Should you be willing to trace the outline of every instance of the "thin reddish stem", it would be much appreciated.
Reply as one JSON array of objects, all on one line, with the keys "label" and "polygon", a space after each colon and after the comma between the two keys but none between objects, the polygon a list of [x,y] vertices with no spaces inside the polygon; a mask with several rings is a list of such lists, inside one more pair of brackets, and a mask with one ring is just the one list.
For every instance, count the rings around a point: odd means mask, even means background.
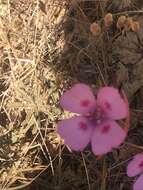
[{"label": "thin reddish stem", "polygon": [[124,129],[126,133],[128,133],[130,126],[130,112],[129,103],[126,95],[124,91],[122,89],[122,92],[123,98],[127,106],[127,110],[128,114],[127,112],[127,117],[124,125]]}]

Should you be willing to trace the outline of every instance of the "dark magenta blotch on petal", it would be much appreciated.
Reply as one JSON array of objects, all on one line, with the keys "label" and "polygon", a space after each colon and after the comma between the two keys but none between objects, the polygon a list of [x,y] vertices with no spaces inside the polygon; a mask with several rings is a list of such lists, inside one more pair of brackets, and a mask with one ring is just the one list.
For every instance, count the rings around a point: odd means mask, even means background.
[{"label": "dark magenta blotch on petal", "polygon": [[83,122],[80,122],[79,125],[80,129],[85,130],[87,129],[87,124]]},{"label": "dark magenta blotch on petal", "polygon": [[111,111],[112,109],[111,104],[109,102],[105,102],[104,104],[107,109]]},{"label": "dark magenta blotch on petal", "polygon": [[143,160],[139,165],[140,168],[143,168]]},{"label": "dark magenta blotch on petal", "polygon": [[90,103],[90,101],[88,99],[86,100],[81,101],[81,106],[84,107],[88,107]]},{"label": "dark magenta blotch on petal", "polygon": [[108,133],[110,129],[110,125],[105,125],[102,129],[101,131],[103,135],[104,134]]}]

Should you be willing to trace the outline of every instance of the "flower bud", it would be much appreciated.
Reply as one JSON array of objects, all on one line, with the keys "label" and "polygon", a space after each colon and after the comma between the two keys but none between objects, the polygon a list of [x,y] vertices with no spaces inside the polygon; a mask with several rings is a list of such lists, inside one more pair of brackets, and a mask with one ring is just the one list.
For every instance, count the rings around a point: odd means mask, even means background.
[{"label": "flower bud", "polygon": [[98,23],[95,22],[90,25],[90,30],[93,35],[99,35],[101,32],[101,28]]},{"label": "flower bud", "polygon": [[107,13],[104,18],[104,23],[106,28],[107,27],[108,28],[113,22],[113,15],[111,13]]},{"label": "flower bud", "polygon": [[133,23],[132,21],[131,27],[132,31],[137,33],[138,32],[140,31],[140,26],[139,22],[135,21]]},{"label": "flower bud", "polygon": [[126,20],[126,16],[120,16],[117,21],[117,28],[120,29],[124,28]]}]

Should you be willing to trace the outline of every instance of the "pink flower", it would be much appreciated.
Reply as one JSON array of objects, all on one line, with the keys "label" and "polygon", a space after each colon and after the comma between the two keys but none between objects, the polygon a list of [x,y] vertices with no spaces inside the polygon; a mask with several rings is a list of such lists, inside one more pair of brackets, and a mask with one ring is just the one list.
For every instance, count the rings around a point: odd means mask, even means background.
[{"label": "pink flower", "polygon": [[69,146],[73,150],[77,151],[81,151],[91,142],[92,151],[96,155],[100,155],[105,154],[109,152],[114,148],[116,148],[123,142],[125,138],[127,133],[123,130],[115,120],[119,120],[127,117],[128,113],[128,106],[119,94],[118,90],[112,87],[104,87],[99,90],[96,97],[94,95],[91,90],[89,86],[84,84],[80,83],[75,85],[69,90],[65,92],[62,96],[60,100],[60,104],[64,109],[73,112],[81,115],[76,116],[71,117],[73,118],[63,120],[58,123],[58,132],[60,136],[64,139],[65,144]]},{"label": "pink flower", "polygon": [[141,174],[137,179],[134,184],[133,186],[133,190],[143,190],[143,154],[139,153],[140,154],[135,155],[132,161],[130,161],[127,167],[127,174],[129,177],[133,177],[138,175]]}]

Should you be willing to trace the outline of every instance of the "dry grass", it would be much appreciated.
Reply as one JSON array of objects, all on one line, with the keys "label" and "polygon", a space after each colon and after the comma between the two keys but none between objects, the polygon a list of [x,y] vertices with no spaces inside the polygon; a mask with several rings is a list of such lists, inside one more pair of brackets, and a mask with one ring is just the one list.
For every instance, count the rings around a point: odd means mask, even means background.
[{"label": "dry grass", "polygon": [[[142,43],[143,38],[142,31],[143,26],[142,17],[142,1],[138,0],[117,0],[89,1],[31,0],[0,0],[0,145],[0,190],[13,190],[22,189],[29,190],[33,189],[40,190],[76,190],[74,189],[86,190],[101,189],[99,190],[117,189],[115,190],[131,189],[132,180],[126,177],[125,169],[127,161],[136,153],[142,151],[143,138],[143,108],[141,104],[143,100],[143,92],[142,88],[143,84]],[[95,90],[99,87],[106,84],[111,84],[117,87],[122,87],[128,96],[130,103],[132,115],[132,124],[128,139],[119,149],[101,158],[96,158],[88,148],[82,153],[71,153],[61,142],[56,132],[56,127],[57,121],[64,117],[68,117],[68,113],[64,113],[59,107],[58,103],[61,93],[72,84],[77,82],[84,82],[90,84]],[[121,31],[117,30],[116,25],[117,18],[121,15],[131,16],[135,20],[139,21],[141,25],[141,32],[136,34],[128,30]],[[106,31],[103,25],[103,18],[107,12],[113,12],[114,22],[109,31]],[[101,24],[102,32],[98,37],[92,35],[90,31],[90,24],[95,21]]]},{"label": "dry grass", "polygon": [[[0,8],[0,49],[1,53],[0,76],[0,87],[1,91],[0,98],[1,102],[0,107],[1,111],[0,116],[1,132],[0,130],[1,146],[0,153],[1,167],[0,189],[18,189],[21,187],[25,187],[33,182],[39,174],[49,167],[54,175],[53,163],[57,156],[56,152],[59,141],[55,132],[55,121],[60,117],[61,112],[57,107],[59,96],[59,92],[57,89],[56,80],[54,75],[48,65],[44,65],[42,60],[46,50],[48,48],[49,59],[47,60],[50,64],[53,60],[53,57],[59,49],[54,37],[55,28],[64,14],[64,4],[57,1],[47,1],[43,2],[38,0],[24,1],[18,1],[1,1]],[[45,166],[42,157],[48,162]]]}]

